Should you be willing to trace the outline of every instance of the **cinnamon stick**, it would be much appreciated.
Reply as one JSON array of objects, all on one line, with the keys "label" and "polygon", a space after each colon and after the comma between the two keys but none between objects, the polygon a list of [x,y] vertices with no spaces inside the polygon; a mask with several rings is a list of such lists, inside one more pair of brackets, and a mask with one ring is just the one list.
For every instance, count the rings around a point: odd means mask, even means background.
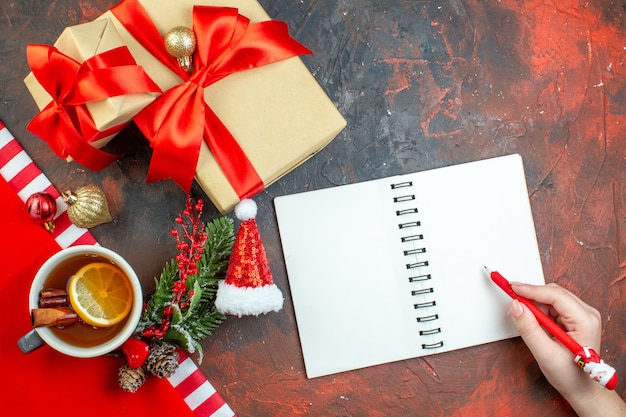
[{"label": "cinnamon stick", "polygon": [[72,324],[79,321],[78,315],[68,307],[55,307],[51,308],[36,308],[31,310],[31,316],[33,327],[54,326],[59,326]]},{"label": "cinnamon stick", "polygon": [[40,297],[42,298],[46,298],[63,296],[67,296],[67,294],[66,290],[57,288],[43,288],[40,292]]},{"label": "cinnamon stick", "polygon": [[56,296],[44,297],[40,298],[39,303],[39,307],[43,308],[58,307],[69,307],[69,301],[67,295],[59,295],[61,296]]}]

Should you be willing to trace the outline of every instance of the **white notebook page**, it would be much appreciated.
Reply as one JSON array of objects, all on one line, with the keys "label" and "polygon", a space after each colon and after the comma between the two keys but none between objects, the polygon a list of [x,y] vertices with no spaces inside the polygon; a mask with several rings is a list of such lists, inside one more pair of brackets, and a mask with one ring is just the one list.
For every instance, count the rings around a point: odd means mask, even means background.
[{"label": "white notebook page", "polygon": [[[379,364],[458,349],[512,337],[517,334],[507,312],[510,299],[486,277],[483,265],[499,271],[510,280],[537,283],[544,282],[521,157],[518,154],[394,177],[275,198],[275,206],[289,281],[307,374],[310,378]],[[408,270],[406,264],[425,262],[429,264]],[[410,181],[412,185],[391,190],[391,184],[405,184]],[[394,202],[394,197],[405,198],[409,201]],[[396,215],[398,210],[407,210],[408,214]],[[405,251],[426,252],[405,255]]]}]

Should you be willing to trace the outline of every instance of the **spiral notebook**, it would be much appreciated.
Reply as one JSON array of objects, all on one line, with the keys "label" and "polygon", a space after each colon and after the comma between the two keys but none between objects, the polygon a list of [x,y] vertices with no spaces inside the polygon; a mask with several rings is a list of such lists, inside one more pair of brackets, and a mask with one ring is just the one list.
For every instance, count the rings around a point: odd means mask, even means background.
[{"label": "spiral notebook", "polygon": [[510,280],[540,284],[544,281],[522,161],[518,154],[381,179],[279,197],[274,202],[307,376],[311,378],[386,363],[445,352],[514,337],[517,333],[507,312],[510,299],[484,274],[484,264],[500,272]]}]

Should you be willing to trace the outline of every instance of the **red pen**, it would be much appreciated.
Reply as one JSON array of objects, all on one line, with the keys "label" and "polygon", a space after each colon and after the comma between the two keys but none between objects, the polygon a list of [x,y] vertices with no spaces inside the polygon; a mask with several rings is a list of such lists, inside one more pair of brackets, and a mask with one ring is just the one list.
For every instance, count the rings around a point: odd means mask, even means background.
[{"label": "red pen", "polygon": [[586,372],[588,373],[591,378],[597,381],[603,386],[610,390],[615,389],[618,381],[618,377],[614,368],[605,363],[593,349],[589,347],[584,347],[574,340],[571,336],[530,300],[515,293],[510,284],[501,274],[496,271],[492,271],[485,266],[485,269],[493,282],[512,298],[517,300],[526,306],[534,315],[539,323],[552,335],[571,351],[575,355],[574,362]]}]

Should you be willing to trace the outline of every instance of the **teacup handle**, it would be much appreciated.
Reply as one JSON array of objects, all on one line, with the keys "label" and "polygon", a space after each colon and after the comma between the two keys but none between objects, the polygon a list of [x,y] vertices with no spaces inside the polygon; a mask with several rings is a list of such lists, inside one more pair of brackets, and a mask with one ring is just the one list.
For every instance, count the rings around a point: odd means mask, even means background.
[{"label": "teacup handle", "polygon": [[17,343],[20,350],[23,354],[29,353],[37,349],[45,344],[44,340],[40,337],[37,331],[33,329],[19,339]]}]

